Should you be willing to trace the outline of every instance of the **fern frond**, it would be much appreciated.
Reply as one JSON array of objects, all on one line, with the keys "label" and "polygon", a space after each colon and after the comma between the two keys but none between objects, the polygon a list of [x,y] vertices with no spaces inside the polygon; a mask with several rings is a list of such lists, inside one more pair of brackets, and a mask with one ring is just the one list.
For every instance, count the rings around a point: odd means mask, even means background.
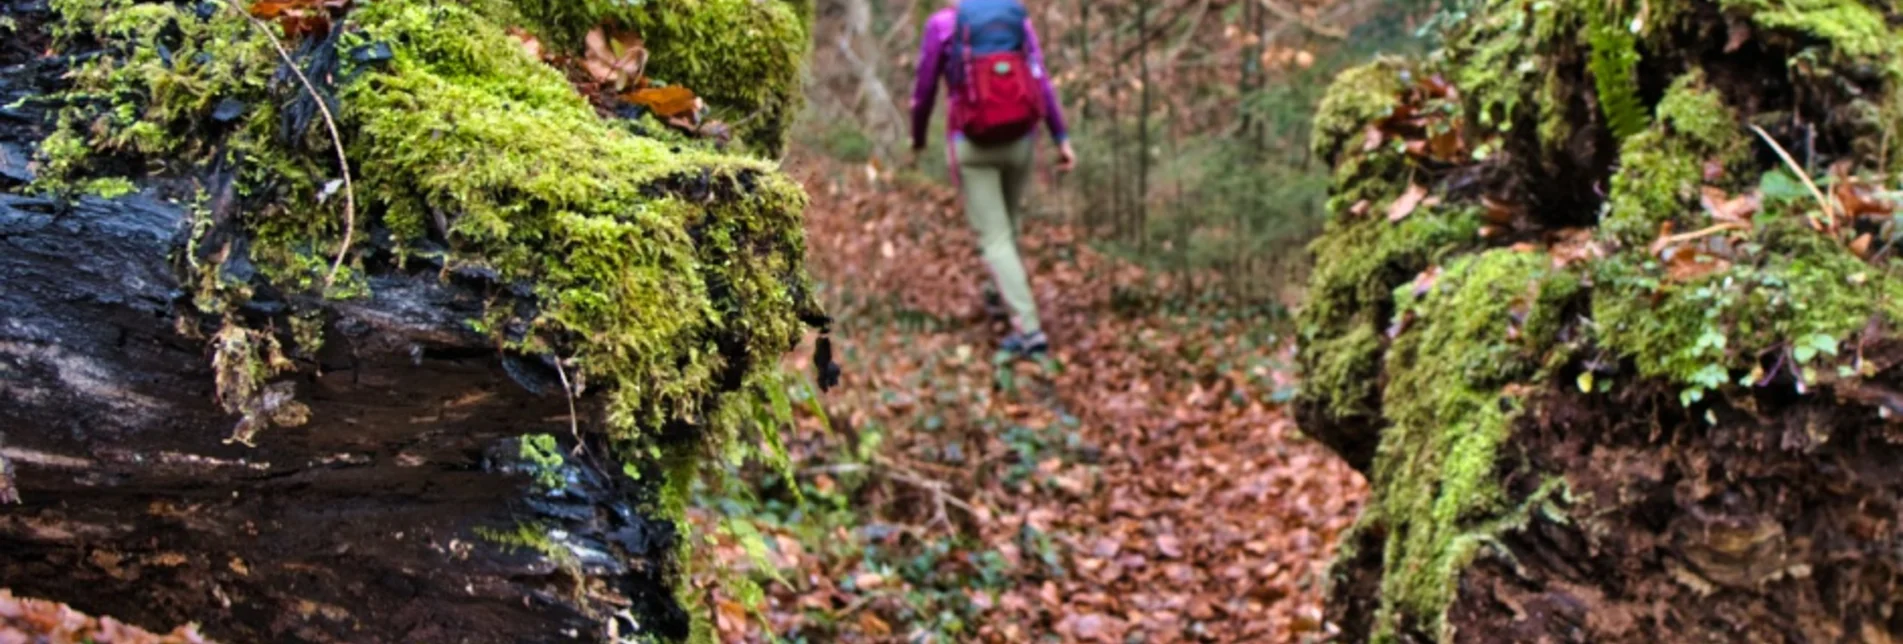
[{"label": "fern frond", "polygon": [[1616,140],[1622,140],[1649,127],[1650,116],[1639,98],[1636,71],[1641,58],[1637,48],[1637,37],[1613,19],[1602,14],[1594,17],[1589,34],[1591,53],[1588,63],[1601,109],[1604,114],[1608,128]]}]

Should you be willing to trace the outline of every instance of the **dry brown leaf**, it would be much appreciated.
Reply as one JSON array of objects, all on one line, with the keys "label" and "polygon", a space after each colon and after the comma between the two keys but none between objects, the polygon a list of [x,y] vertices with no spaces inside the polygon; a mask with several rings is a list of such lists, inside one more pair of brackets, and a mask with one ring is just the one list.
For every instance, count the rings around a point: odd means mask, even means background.
[{"label": "dry brown leaf", "polygon": [[1729,195],[1721,189],[1705,185],[1701,190],[1701,204],[1715,222],[1748,223],[1760,207],[1760,195],[1754,190],[1735,197]]},{"label": "dry brown leaf", "polygon": [[1366,128],[1364,135],[1363,152],[1371,152],[1380,148],[1386,141],[1386,133],[1378,124],[1369,124]]},{"label": "dry brown leaf", "polygon": [[509,35],[517,39],[526,54],[536,60],[545,60],[545,53],[541,41],[535,36],[520,28],[512,27],[508,30]]},{"label": "dry brown leaf", "polygon": [[1443,269],[1438,265],[1434,265],[1416,275],[1412,283],[1413,287],[1412,293],[1416,298],[1424,295],[1436,285]]},{"label": "dry brown leaf", "polygon": [[1410,215],[1421,203],[1427,197],[1427,188],[1419,184],[1411,184],[1406,192],[1390,204],[1387,213],[1388,221],[1393,222],[1398,222]]},{"label": "dry brown leaf", "polygon": [[1179,538],[1173,535],[1159,535],[1156,539],[1157,550],[1164,556],[1168,558],[1180,558],[1184,555]]},{"label": "dry brown leaf", "polygon": [[642,89],[624,94],[623,98],[631,103],[645,106],[658,117],[666,119],[692,114],[696,109],[698,99],[693,91],[681,86]]},{"label": "dry brown leaf", "polygon": [[1668,281],[1682,283],[1692,281],[1727,269],[1731,266],[1728,261],[1688,245],[1673,247],[1665,252],[1666,277]]},{"label": "dry brown leaf", "polygon": [[1482,218],[1489,223],[1500,226],[1508,226],[1517,218],[1519,209],[1513,204],[1496,198],[1490,195],[1483,195],[1481,200],[1483,208]]},{"label": "dry brown leaf", "polygon": [[1894,204],[1885,199],[1872,195],[1870,187],[1860,181],[1840,178],[1832,187],[1833,196],[1840,206],[1845,216],[1852,220],[1864,217],[1888,217],[1895,209]]},{"label": "dry brown leaf", "polygon": [[1873,238],[1872,234],[1867,232],[1860,235],[1849,244],[1849,249],[1860,258],[1868,258]]},{"label": "dry brown leaf", "polygon": [[1729,54],[1735,52],[1747,42],[1752,34],[1749,21],[1733,19],[1731,22],[1726,44],[1722,52]]},{"label": "dry brown leaf", "polygon": [[1555,268],[1562,268],[1578,262],[1596,260],[1605,256],[1605,249],[1594,237],[1591,229],[1583,228],[1568,228],[1554,234],[1548,250],[1552,257]]}]

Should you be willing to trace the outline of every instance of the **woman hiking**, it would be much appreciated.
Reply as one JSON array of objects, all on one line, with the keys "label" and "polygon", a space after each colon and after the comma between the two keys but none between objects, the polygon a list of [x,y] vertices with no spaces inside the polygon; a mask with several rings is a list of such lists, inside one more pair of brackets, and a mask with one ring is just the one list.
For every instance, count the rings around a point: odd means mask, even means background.
[{"label": "woman hiking", "polygon": [[1060,107],[1043,64],[1042,52],[1024,4],[1016,0],[949,0],[946,7],[933,14],[925,25],[911,107],[913,159],[926,145],[927,132],[941,77],[947,88],[947,135],[953,180],[961,189],[967,217],[977,233],[983,256],[1012,315],[1014,331],[1002,341],[1003,350],[1023,356],[1043,353],[1049,348],[1015,238],[1033,168],[1033,152],[1037,125],[1044,122],[1058,148],[1058,172],[1068,172],[1076,163]]}]

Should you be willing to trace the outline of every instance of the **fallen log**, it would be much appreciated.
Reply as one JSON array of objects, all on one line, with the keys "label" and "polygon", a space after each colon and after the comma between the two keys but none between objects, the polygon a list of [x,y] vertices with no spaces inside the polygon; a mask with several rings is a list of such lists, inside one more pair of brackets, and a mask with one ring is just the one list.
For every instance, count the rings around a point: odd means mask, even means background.
[{"label": "fallen log", "polygon": [[[160,631],[191,622],[220,641],[379,642],[532,642],[707,638],[706,613],[683,583],[681,501],[703,455],[753,441],[755,396],[778,383],[776,358],[818,320],[802,270],[799,188],[761,159],[596,113],[556,69],[528,56],[502,26],[520,20],[558,49],[575,18],[497,2],[478,10],[417,1],[323,8],[335,29],[289,39],[291,59],[313,83],[302,85],[235,4],[13,2],[3,5],[22,37],[0,48],[0,316],[0,587]],[[587,18],[641,25],[656,11],[690,11],[689,26],[752,23],[721,56],[759,55],[758,66],[797,65],[806,48],[803,6],[728,1],[695,8],[599,8]],[[746,135],[759,151],[775,151],[797,84],[751,87],[722,107],[767,110],[767,122]],[[334,146],[346,149],[357,181],[353,213],[337,194]],[[684,45],[666,53],[681,78],[705,77]],[[655,27],[649,45],[679,37]]]}]

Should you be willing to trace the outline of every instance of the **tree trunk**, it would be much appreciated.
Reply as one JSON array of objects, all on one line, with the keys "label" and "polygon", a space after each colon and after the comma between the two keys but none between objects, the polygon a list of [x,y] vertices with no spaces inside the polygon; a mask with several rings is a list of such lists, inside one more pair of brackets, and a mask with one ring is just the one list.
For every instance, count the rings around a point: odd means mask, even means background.
[{"label": "tree trunk", "polygon": [[[1331,573],[1328,618],[1346,641],[1413,642],[1893,641],[1903,630],[1903,552],[1896,548],[1903,511],[1903,341],[1903,282],[1889,246],[1891,205],[1876,187],[1894,185],[1891,134],[1903,125],[1890,6],[1852,0],[1822,8],[1576,3],[1539,11],[1520,1],[1488,2],[1447,30],[1441,55],[1420,62],[1385,59],[1342,73],[1323,101],[1314,129],[1314,153],[1335,167],[1328,232],[1313,245],[1317,259],[1300,325],[1305,384],[1296,405],[1302,428],[1368,474],[1374,494]],[[1797,167],[1833,168],[1833,183],[1813,192]]]}]

